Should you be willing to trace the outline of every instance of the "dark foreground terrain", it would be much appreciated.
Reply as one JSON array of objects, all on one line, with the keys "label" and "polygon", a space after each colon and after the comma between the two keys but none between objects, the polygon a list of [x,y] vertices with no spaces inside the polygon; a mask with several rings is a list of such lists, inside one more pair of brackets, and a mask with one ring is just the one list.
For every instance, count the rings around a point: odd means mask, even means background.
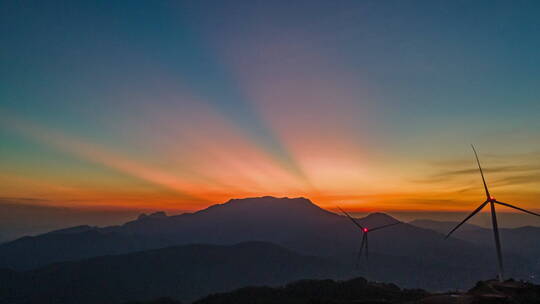
[{"label": "dark foreground terrain", "polygon": [[[407,304],[531,304],[540,303],[540,286],[511,280],[501,283],[497,281],[480,281],[473,288],[466,292],[431,294],[421,289],[402,289],[393,284],[369,282],[362,278],[358,278],[347,281],[319,280],[305,280],[294,282],[282,287],[245,287],[231,292],[214,294],[205,297],[192,304],[227,304],[231,303],[240,304],[336,304],[396,304],[400,303]],[[177,304],[182,303],[165,297],[154,301],[146,302],[131,302],[125,304]]]}]

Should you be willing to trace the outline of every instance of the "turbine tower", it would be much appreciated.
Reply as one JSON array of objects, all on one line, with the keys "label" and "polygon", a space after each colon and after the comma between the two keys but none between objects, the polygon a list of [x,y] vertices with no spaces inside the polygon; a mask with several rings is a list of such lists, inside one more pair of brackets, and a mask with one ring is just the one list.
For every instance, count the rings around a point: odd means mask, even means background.
[{"label": "turbine tower", "polygon": [[486,201],[484,202],[461,222],[446,235],[446,239],[455,231],[462,225],[479,212],[488,204],[490,205],[492,222],[492,228],[494,235],[494,239],[498,261],[498,278],[502,283],[504,275],[503,260],[501,251],[501,247],[496,214],[495,205],[497,204],[509,207],[527,213],[538,216],[540,216],[540,214],[536,213],[505,203],[498,201],[495,197],[490,194],[483,172],[477,153],[473,145],[471,145],[475,156],[482,179],[486,195]]},{"label": "turbine tower", "polygon": [[359,249],[357,265],[360,260],[362,256],[362,253],[365,252],[366,261],[369,257],[368,250],[368,234],[371,232],[382,229],[402,223],[403,222],[397,222],[372,228],[368,228],[364,226],[363,226],[359,223],[345,211],[339,207],[337,208],[343,213],[361,230],[362,234],[362,239],[360,249]]}]

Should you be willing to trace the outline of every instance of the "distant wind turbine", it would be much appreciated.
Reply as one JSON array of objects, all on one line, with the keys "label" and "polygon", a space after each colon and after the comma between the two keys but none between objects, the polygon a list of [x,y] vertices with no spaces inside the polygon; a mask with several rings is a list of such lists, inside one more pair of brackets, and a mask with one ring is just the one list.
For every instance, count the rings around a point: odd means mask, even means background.
[{"label": "distant wind turbine", "polygon": [[446,237],[447,238],[456,230],[468,220],[472,217],[479,212],[489,203],[491,208],[492,226],[493,227],[494,239],[497,253],[498,263],[498,267],[499,271],[498,276],[499,281],[503,281],[503,277],[504,273],[503,266],[499,233],[495,208],[495,204],[501,205],[516,209],[523,212],[538,216],[540,216],[540,214],[536,213],[505,203],[496,200],[489,192],[479,160],[477,153],[473,145],[471,146],[475,155],[478,166],[482,179],[487,199],[476,209],[460,223],[447,234]]},{"label": "distant wind turbine", "polygon": [[360,224],[352,217],[345,211],[339,207],[337,208],[348,217],[362,232],[362,240],[357,259],[358,259],[357,264],[357,266],[362,256],[362,254],[365,250],[365,256],[367,261],[369,257],[368,250],[368,236],[369,232],[371,232],[382,229],[402,223],[400,221],[393,223],[376,227],[372,228],[368,228],[363,226]]}]

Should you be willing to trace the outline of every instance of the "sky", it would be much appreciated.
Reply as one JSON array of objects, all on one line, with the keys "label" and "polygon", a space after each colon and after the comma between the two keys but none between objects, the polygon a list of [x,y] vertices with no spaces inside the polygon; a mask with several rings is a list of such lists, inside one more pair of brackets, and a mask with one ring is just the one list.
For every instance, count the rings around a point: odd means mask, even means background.
[{"label": "sky", "polygon": [[320,206],[331,209],[337,204],[353,212],[441,213],[471,211],[485,199],[470,144],[476,145],[492,193],[500,200],[540,212],[540,34],[540,2],[534,1],[200,1],[3,1],[0,5],[0,204],[100,210],[166,210],[172,212],[192,211],[233,198],[269,195],[281,197],[307,197]]}]

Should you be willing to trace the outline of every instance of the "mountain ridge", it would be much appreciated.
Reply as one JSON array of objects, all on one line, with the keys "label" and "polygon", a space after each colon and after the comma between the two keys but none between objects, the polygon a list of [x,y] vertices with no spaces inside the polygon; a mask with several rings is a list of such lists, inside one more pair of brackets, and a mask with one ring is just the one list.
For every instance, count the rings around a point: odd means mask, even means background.
[{"label": "mountain ridge", "polygon": [[[124,224],[77,232],[88,228],[65,229],[63,233],[46,234],[0,245],[0,266],[17,270],[26,270],[38,268],[54,262],[74,260],[111,254],[120,254],[195,243],[202,244],[227,245],[250,241],[261,241],[275,244],[303,255],[316,256],[337,260],[353,267],[357,264],[357,254],[363,232],[346,217],[323,209],[304,198],[276,198],[267,196],[257,198],[237,199],[212,206],[198,212],[171,216],[161,213],[142,217]],[[369,237],[370,263],[379,264],[371,267],[371,273],[376,279],[395,281],[406,287],[440,288],[438,286],[458,287],[473,283],[469,273],[475,273],[476,278],[490,278],[492,274],[491,264],[494,258],[489,249],[473,242],[456,238],[444,239],[444,235],[432,230],[403,223],[377,231]],[[536,271],[537,266],[513,252],[507,259],[509,272],[523,278],[531,271]],[[397,220],[380,212],[356,220],[368,228],[393,223]],[[415,282],[407,282],[405,274],[422,268],[422,273]],[[441,258],[446,261],[445,265],[438,265]]]},{"label": "mountain ridge", "polygon": [[[348,270],[334,261],[318,257],[302,255],[277,245],[263,242],[245,242],[232,245],[217,245],[199,244],[183,245],[116,255],[109,255],[51,264],[37,269],[23,272],[15,272],[8,270],[0,271],[0,278],[3,284],[0,290],[0,303],[18,304],[45,303],[66,304],[121,303],[132,300],[145,300],[165,296],[188,301],[194,300],[210,293],[230,290],[252,284],[277,285],[307,277],[320,278],[330,277],[335,278],[346,277]],[[260,259],[265,263],[255,263]]]}]

